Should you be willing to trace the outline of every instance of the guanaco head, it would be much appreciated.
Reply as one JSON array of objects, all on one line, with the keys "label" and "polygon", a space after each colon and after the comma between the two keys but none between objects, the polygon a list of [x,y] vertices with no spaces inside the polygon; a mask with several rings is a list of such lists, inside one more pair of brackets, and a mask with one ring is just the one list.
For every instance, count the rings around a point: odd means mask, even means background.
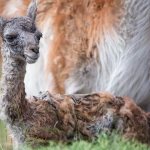
[{"label": "guanaco head", "polygon": [[29,6],[27,13],[27,15],[23,17],[20,17],[7,19],[0,17],[0,34],[2,38],[3,45],[2,46],[2,52],[4,51],[6,52],[4,53],[9,52],[10,55],[16,59],[26,61],[29,63],[35,63],[39,56],[39,43],[41,36],[42,38],[42,33],[37,30],[35,23],[36,15],[37,11],[37,7],[36,0],[32,0],[31,4]]}]

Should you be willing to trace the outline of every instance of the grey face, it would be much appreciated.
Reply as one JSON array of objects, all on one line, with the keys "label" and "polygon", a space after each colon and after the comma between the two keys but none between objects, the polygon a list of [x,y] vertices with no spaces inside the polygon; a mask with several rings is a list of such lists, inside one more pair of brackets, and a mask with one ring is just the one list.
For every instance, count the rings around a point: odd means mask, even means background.
[{"label": "grey face", "polygon": [[6,22],[3,28],[3,34],[2,32],[3,42],[4,46],[9,48],[11,52],[11,55],[14,55],[14,57],[20,59],[25,60],[29,63],[33,63],[38,59],[39,55],[39,43],[40,39],[42,36],[41,32],[38,31],[32,19],[28,17],[22,17],[18,18],[14,18]]},{"label": "grey face", "polygon": [[7,20],[9,19],[4,19],[0,17],[0,35],[2,36],[4,49],[2,50],[9,50],[12,57],[13,57],[16,59],[25,61],[25,60],[29,63],[35,63],[39,56],[39,43],[40,39],[42,36],[41,32],[38,31],[35,25],[36,13],[37,11],[36,0],[32,0],[27,12],[27,16],[23,17],[14,18]]}]

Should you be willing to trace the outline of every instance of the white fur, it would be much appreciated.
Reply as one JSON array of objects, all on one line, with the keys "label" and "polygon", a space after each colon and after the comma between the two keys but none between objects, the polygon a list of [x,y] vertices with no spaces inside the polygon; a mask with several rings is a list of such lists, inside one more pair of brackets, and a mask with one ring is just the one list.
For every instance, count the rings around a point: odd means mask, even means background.
[{"label": "white fur", "polygon": [[83,93],[88,93],[92,91],[95,91],[97,86],[97,76],[99,72],[98,73],[99,69],[98,71],[98,65],[97,61],[90,60],[85,64],[81,64],[83,65],[79,68],[77,68],[70,74],[70,78],[66,80],[65,85],[66,93],[69,94],[80,93],[78,94]]},{"label": "white fur", "polygon": [[129,24],[128,28],[130,35],[127,40],[126,43],[125,49],[112,73],[109,83],[106,89],[111,92],[118,95],[124,96],[128,96],[132,97],[135,101],[135,102],[141,106],[146,110],[150,111],[150,105],[149,101],[150,95],[150,1],[148,0],[132,0],[132,3],[130,4],[130,8],[128,9],[130,13],[126,16],[127,19],[132,17],[132,22],[130,22],[134,25]]}]

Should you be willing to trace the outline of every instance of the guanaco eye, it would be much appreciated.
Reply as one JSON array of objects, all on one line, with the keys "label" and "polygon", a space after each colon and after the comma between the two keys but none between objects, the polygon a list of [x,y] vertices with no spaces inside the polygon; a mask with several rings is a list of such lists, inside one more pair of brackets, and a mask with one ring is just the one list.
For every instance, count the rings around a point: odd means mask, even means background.
[{"label": "guanaco eye", "polygon": [[8,42],[13,42],[18,36],[18,34],[7,34],[5,37]]},{"label": "guanaco eye", "polygon": [[36,36],[38,40],[38,42],[41,38],[42,37],[42,33],[40,32],[39,31],[36,35]]}]

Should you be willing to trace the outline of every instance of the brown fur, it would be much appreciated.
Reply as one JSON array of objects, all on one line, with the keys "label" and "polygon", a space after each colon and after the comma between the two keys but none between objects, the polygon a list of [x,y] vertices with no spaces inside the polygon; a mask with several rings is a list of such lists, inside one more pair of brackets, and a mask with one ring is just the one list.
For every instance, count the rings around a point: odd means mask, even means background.
[{"label": "brown fur", "polygon": [[1,0],[0,5],[0,15],[3,11],[4,9],[4,5],[5,6],[7,1],[5,0]]},{"label": "brown fur", "polygon": [[[94,58],[97,59],[98,57],[96,46],[96,42],[98,41],[101,30],[101,24],[105,24],[109,29],[109,25],[112,25],[115,21],[115,17],[112,17],[112,13],[114,15],[116,10],[120,7],[119,1],[113,0],[80,0],[72,1],[66,0],[56,1],[56,3],[54,6],[53,25],[54,37],[52,47],[49,53],[48,58],[52,61],[48,61],[47,68],[47,72],[52,72],[54,80],[55,86],[52,92],[61,93],[65,93],[64,83],[69,76],[71,72],[80,66],[86,62],[84,61],[89,61]],[[110,22],[105,21],[105,14]]]},{"label": "brown fur", "polygon": [[[29,104],[28,111],[24,113],[24,120],[28,125],[29,127],[25,134],[28,142],[42,142],[43,140],[44,144],[47,140],[62,141],[68,141],[78,139],[92,139],[99,134],[95,132],[89,127],[98,127],[96,124],[99,121],[101,122],[102,117],[106,117],[107,112],[111,112],[112,116],[116,119],[114,123],[114,128],[109,127],[106,131],[112,132],[114,130],[118,130],[124,137],[128,138],[132,138],[145,143],[149,143],[150,135],[149,116],[150,116],[140,109],[133,101],[128,98],[124,98],[116,97],[107,93],[100,93],[88,95],[73,95],[69,96],[57,95],[52,95],[47,93],[41,98],[41,102],[38,97]],[[101,128],[101,131],[105,131],[105,128]],[[119,123],[122,119],[123,124]]]}]

